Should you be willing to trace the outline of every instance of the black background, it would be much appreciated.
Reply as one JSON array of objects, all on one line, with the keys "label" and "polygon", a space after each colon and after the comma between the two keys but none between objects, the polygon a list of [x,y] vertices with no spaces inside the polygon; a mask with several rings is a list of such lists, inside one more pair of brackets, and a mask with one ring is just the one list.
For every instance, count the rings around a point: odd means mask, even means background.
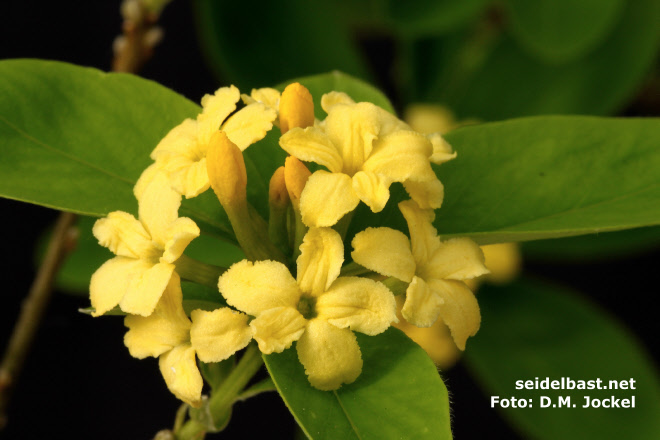
[{"label": "black background", "polygon": [[[16,439],[48,438],[141,439],[151,438],[160,429],[170,427],[179,402],[169,393],[159,373],[156,359],[139,360],[131,358],[123,343],[124,326],[121,319],[111,317],[95,319],[78,313],[77,308],[89,306],[88,299],[55,292],[13,397],[9,413],[9,424],[0,437]],[[4,1],[0,7],[0,59],[22,57],[51,59],[110,70],[112,41],[120,31],[119,1],[57,1]],[[526,270],[562,281],[584,292],[620,318],[649,347],[653,347],[657,333],[656,310],[651,306],[657,291],[657,252],[628,260],[578,266],[526,264]],[[37,239],[57,216],[56,211],[12,201],[0,200],[2,230],[2,319],[0,323],[0,345],[4,347],[34,274],[34,250]],[[206,66],[198,46],[189,1],[176,0],[166,8],[159,22],[165,31],[165,38],[141,73],[197,102],[204,93],[210,93],[222,85]],[[451,394],[453,429],[456,438],[518,438],[490,407],[488,401],[461,364],[444,375]],[[228,429],[218,438],[250,438],[264,435],[273,438],[293,438],[296,425],[276,393],[268,393],[237,405]],[[391,58],[388,45],[371,42],[364,46],[375,65]],[[654,360],[658,363],[658,350],[653,348]]]}]

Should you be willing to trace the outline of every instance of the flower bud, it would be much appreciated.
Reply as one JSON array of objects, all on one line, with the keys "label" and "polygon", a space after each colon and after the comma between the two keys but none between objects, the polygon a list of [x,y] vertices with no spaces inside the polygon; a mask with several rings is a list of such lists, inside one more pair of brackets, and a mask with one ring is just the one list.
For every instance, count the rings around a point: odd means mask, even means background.
[{"label": "flower bud", "polygon": [[281,133],[283,134],[292,128],[296,127],[305,128],[314,125],[315,118],[314,115],[314,106],[311,94],[308,89],[298,83],[292,83],[286,87],[281,96],[279,106],[279,118]]},{"label": "flower bud", "polygon": [[211,138],[209,147],[206,158],[209,180],[214,191],[221,204],[227,211],[231,208],[246,203],[246,197],[247,176],[244,159],[241,151],[227,136],[223,131],[217,131]]},{"label": "flower bud", "polygon": [[292,156],[288,156],[285,162],[285,169],[284,174],[286,186],[288,193],[295,210],[299,212],[300,197],[306,183],[311,174],[307,167],[299,160]]}]

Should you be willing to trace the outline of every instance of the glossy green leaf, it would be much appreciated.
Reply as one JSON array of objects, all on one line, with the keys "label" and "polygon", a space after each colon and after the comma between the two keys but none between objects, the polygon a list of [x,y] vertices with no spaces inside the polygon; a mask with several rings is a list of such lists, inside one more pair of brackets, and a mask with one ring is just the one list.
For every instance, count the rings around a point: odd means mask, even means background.
[{"label": "glossy green leaf", "polygon": [[353,384],[345,385],[335,391],[320,391],[310,385],[293,347],[281,353],[264,356],[266,365],[281,396],[308,437],[315,440],[328,439],[375,439],[382,440],[406,438],[442,440],[451,438],[448,397],[446,388],[434,365],[423,350],[398,330],[393,328],[376,337],[357,334],[364,364],[362,374]]},{"label": "glossy green leaf", "polygon": [[395,112],[390,101],[382,92],[373,86],[359,79],[338,71],[334,71],[329,73],[298,78],[287,81],[277,86],[278,90],[283,90],[287,85],[294,82],[298,82],[308,88],[313,98],[316,118],[324,119],[326,115],[321,106],[321,99],[323,94],[333,91],[337,91],[344,92],[357,102],[361,102],[366,101],[371,102],[393,113]]},{"label": "glossy green leaf", "polygon": [[550,240],[542,240],[523,243],[522,249],[525,259],[529,258],[539,261],[589,262],[621,258],[639,254],[660,248],[660,227],[647,227],[629,230]]},{"label": "glossy green leaf", "polygon": [[387,9],[387,20],[392,27],[404,36],[411,37],[419,37],[439,34],[456,28],[474,19],[485,7],[488,0],[463,0],[459,2],[452,0],[417,0],[404,2],[396,0],[387,0],[384,5]]},{"label": "glossy green leaf", "polygon": [[[504,416],[531,438],[546,439],[626,438],[643,439],[655,439],[660,431],[660,383],[658,375],[647,355],[636,340],[616,320],[575,293],[539,282],[522,281],[506,287],[483,286],[478,296],[482,312],[482,326],[477,335],[468,342],[465,361],[490,397],[532,399],[532,407],[521,409],[510,408],[501,410]],[[635,380],[635,389],[594,389],[590,390],[516,389],[516,381],[535,380],[543,381],[546,377],[553,381],[568,378],[575,380],[602,380],[604,385],[609,386],[609,381]],[[597,399],[635,397],[635,408],[582,408],[586,396]],[[540,408],[541,395],[549,397],[556,406],[559,396],[570,397],[570,404],[577,407]]]},{"label": "glossy green leaf", "polygon": [[368,72],[346,29],[341,23],[336,10],[329,2],[310,2],[303,0],[284,2],[219,2],[211,0],[196,0],[195,5],[199,34],[209,60],[219,76],[242,88],[262,87],[283,81],[293,77],[338,69],[363,78],[369,78]]},{"label": "glossy green leaf", "polygon": [[534,56],[549,62],[564,62],[581,56],[598,45],[615,26],[625,3],[625,0],[537,0],[533,2],[522,0],[507,0],[507,10],[512,33],[518,42]]},{"label": "glossy green leaf", "polygon": [[[461,128],[447,134],[446,138],[458,153],[458,158],[434,169],[445,186],[445,201],[436,214],[435,226],[444,237],[467,236],[482,244],[564,237],[660,224],[660,151],[657,147],[660,140],[660,119],[625,119],[582,117],[533,117]],[[361,205],[349,230],[354,233],[369,226],[389,225],[407,232],[406,225],[396,206],[397,201],[408,197],[400,187],[393,187],[391,199],[383,213],[376,215]]]},{"label": "glossy green leaf", "polygon": [[420,92],[419,99],[442,102],[448,105],[462,118],[478,118],[484,120],[495,120],[540,114],[587,114],[606,115],[617,111],[639,91],[640,83],[652,66],[660,46],[660,3],[655,0],[636,0],[627,2],[615,28],[598,47],[584,56],[564,64],[548,65],[537,61],[528,55],[510,38],[484,35],[465,39],[463,45],[449,44],[447,39],[438,39],[424,56],[433,58],[447,55],[447,60],[424,77],[431,79]]}]

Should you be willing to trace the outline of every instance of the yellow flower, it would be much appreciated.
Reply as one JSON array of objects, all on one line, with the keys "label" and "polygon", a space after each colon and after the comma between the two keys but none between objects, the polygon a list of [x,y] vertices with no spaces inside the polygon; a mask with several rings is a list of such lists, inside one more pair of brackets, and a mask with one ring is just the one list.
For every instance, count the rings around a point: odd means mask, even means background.
[{"label": "yellow flower", "polygon": [[181,256],[186,247],[200,232],[196,224],[190,218],[178,218],[178,212],[181,196],[169,188],[166,176],[153,167],[146,170],[134,190],[139,202],[139,221],[126,212],[116,211],[97,221],[93,228],[93,233],[101,245],[111,250],[117,256],[102,265],[91,277],[90,292],[91,303],[95,310],[93,316],[101,315],[118,305],[124,312],[145,316],[150,315],[154,309],[174,272],[176,260]]},{"label": "yellow flower", "polygon": [[396,320],[395,302],[392,294],[385,286],[370,279],[353,277],[338,277],[343,261],[343,245],[338,232],[328,228],[310,229],[306,235],[301,246],[301,254],[297,260],[297,280],[282,263],[270,261],[260,261],[253,263],[245,260],[235,264],[219,279],[219,288],[229,304],[255,317],[250,324],[254,331],[254,337],[263,353],[281,352],[297,341],[296,347],[298,356],[312,385],[321,390],[338,389],[342,383],[351,383],[360,375],[362,362],[360,350],[352,330],[371,335],[382,333]]},{"label": "yellow flower", "polygon": [[159,358],[160,370],[170,391],[178,398],[194,407],[200,407],[203,380],[197,367],[195,355],[203,362],[218,362],[228,358],[237,351],[247,346],[252,338],[252,332],[247,323],[248,316],[225,307],[212,311],[195,310],[191,313],[192,323],[187,317],[182,306],[182,294],[179,277],[175,272],[153,313],[148,317],[130,315],[125,318],[125,324],[129,329],[124,338],[124,342],[132,356],[141,359],[151,356]]},{"label": "yellow flower", "polygon": [[484,264],[483,253],[476,243],[466,238],[456,238],[441,242],[432,223],[435,213],[431,210],[423,210],[413,201],[404,201],[398,205],[408,224],[411,240],[401,232],[388,228],[370,228],[357,234],[353,240],[353,258],[356,263],[386,276],[394,277],[409,284],[406,293],[406,300],[402,310],[403,317],[409,322],[419,327],[431,327],[439,316],[447,324],[458,347],[464,351],[467,338],[476,334],[480,324],[480,314],[478,304],[472,292],[462,281],[476,277],[488,272]]},{"label": "yellow flower", "polygon": [[[241,94],[241,99],[245,104],[262,103],[268,108],[278,112],[281,94],[278,90],[271,88],[262,88],[258,89],[252,89],[250,96],[246,94]],[[277,124],[279,120],[275,119],[273,123]]]},{"label": "yellow flower", "polygon": [[389,188],[392,182],[402,182],[412,198],[423,206],[439,208],[443,197],[443,188],[430,166],[429,158],[433,152],[432,143],[424,136],[411,130],[407,125],[383,109],[367,102],[356,103],[343,93],[334,92],[323,96],[322,107],[329,114],[325,120],[305,129],[293,128],[280,138],[280,145],[285,151],[301,160],[315,162],[329,169],[315,172],[309,179],[301,196],[301,212],[303,221],[310,227],[325,227],[334,225],[342,216],[355,209],[360,201],[365,202],[373,212],[381,212],[389,198]]},{"label": "yellow flower", "polygon": [[218,89],[214,95],[205,95],[202,100],[203,111],[195,120],[187,119],[168,133],[151,153],[151,158],[156,161],[157,166],[168,173],[172,188],[189,198],[194,197],[208,189],[210,185],[207,172],[206,155],[212,135],[220,129],[224,131],[232,142],[243,151],[250,145],[262,139],[272,127],[272,123],[276,116],[276,111],[259,102],[252,103],[230,116],[235,109],[240,96],[237,88],[232,86]]}]

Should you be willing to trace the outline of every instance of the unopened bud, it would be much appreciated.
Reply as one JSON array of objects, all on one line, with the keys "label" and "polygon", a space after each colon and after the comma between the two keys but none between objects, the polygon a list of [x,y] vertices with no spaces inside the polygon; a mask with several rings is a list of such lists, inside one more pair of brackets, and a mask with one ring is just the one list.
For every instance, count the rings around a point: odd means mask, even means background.
[{"label": "unopened bud", "polygon": [[210,183],[218,199],[225,209],[236,206],[241,204],[245,204],[246,199],[247,174],[243,156],[241,150],[229,139],[225,133],[221,131],[217,131],[211,138],[209,147],[206,158],[208,174]]},{"label": "unopened bud", "polygon": [[288,156],[285,162],[285,171],[284,171],[286,187],[290,198],[295,210],[299,212],[300,197],[306,183],[311,174],[307,167],[299,160],[292,156]]},{"label": "unopened bud", "polygon": [[305,128],[314,125],[314,106],[311,94],[308,89],[298,83],[292,83],[286,87],[281,96],[279,106],[279,118],[281,133],[283,134],[295,127]]},{"label": "unopened bud", "polygon": [[275,172],[270,180],[269,189],[269,202],[271,207],[276,207],[280,209],[285,208],[289,204],[290,200],[285,181],[285,167],[281,166]]}]

